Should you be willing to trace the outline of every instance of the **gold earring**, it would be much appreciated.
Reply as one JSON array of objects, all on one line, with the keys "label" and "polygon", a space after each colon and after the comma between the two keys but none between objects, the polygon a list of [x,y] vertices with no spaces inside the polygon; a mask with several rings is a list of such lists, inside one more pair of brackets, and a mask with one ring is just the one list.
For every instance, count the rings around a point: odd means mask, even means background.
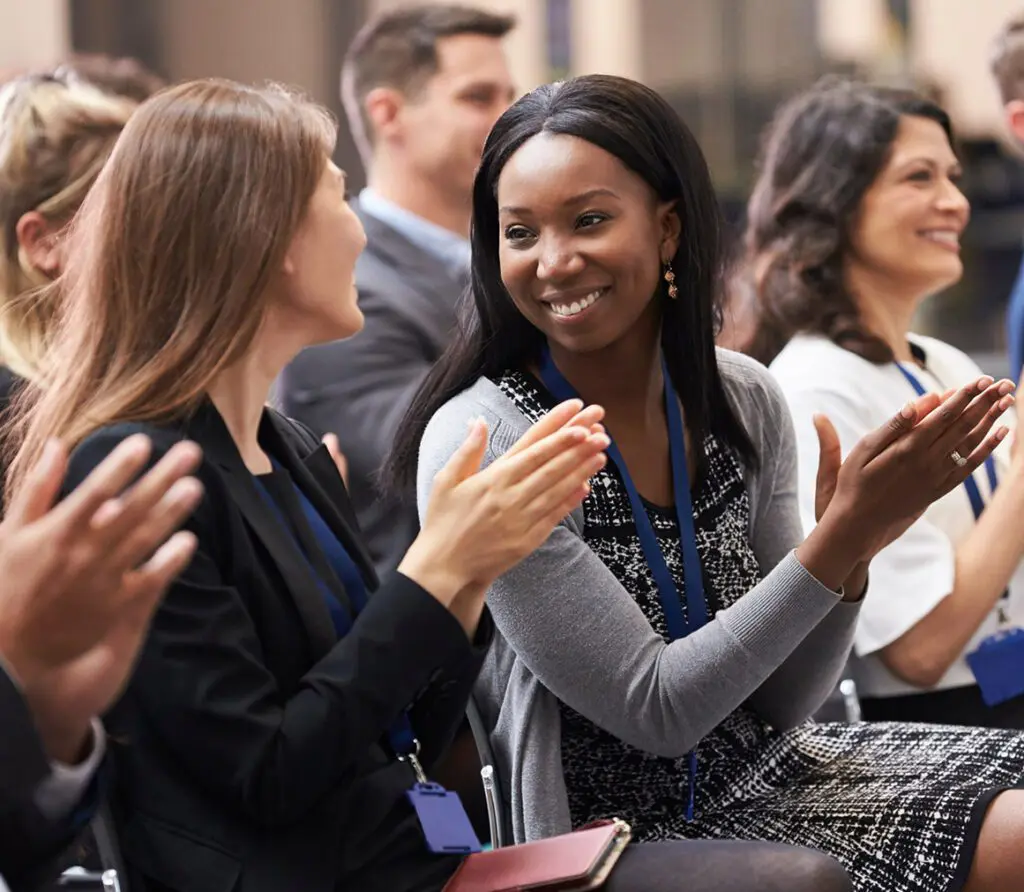
[{"label": "gold earring", "polygon": [[675,283],[675,274],[671,264],[668,260],[664,265],[663,277],[667,285],[668,297],[675,301],[678,297],[678,289]]}]

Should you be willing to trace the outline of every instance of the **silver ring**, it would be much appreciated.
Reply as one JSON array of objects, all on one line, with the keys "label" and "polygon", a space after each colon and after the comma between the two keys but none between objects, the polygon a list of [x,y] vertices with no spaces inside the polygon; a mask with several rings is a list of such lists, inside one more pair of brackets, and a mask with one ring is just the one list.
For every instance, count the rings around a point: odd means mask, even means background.
[{"label": "silver ring", "polygon": [[967,463],[967,459],[964,458],[958,451],[954,450],[950,456],[951,458],[958,467],[964,467]]}]

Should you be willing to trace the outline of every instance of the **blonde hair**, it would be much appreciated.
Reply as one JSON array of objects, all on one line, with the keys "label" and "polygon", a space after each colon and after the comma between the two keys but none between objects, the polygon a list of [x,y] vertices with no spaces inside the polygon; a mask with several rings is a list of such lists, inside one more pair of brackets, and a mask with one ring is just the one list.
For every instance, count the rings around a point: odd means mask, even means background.
[{"label": "blonde hair", "polygon": [[247,353],[262,323],[272,276],[278,273],[334,147],[337,127],[326,110],[279,87],[255,88],[220,80],[201,80],[171,88],[141,105],[132,117],[72,226],[69,263],[60,283],[63,297],[42,385],[23,392],[16,410],[19,419],[12,436],[11,494],[50,436],[60,438],[71,449],[99,427],[123,421],[165,422],[186,417],[199,407],[215,375]]},{"label": "blonde hair", "polygon": [[16,79],[0,87],[0,360],[21,376],[35,381],[39,377],[45,340],[54,308],[39,290],[50,282],[47,276],[33,266],[18,240],[17,225],[24,214],[36,211],[55,227],[64,226],[77,211],[109,155],[136,104],[106,94],[84,82],[47,75],[31,75]]}]

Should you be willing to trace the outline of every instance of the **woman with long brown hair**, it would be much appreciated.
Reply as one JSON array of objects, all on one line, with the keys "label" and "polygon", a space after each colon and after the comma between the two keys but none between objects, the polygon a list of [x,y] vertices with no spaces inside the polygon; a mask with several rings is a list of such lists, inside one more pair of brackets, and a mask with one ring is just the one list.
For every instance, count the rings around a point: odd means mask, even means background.
[{"label": "woman with long brown hair", "polygon": [[[419,787],[452,738],[494,630],[482,598],[491,581],[538,545],[587,492],[587,479],[604,465],[602,409],[568,399],[536,423],[503,458],[479,472],[487,440],[484,424],[472,423],[457,454],[440,473],[420,533],[394,575],[379,586],[342,481],[326,449],[304,428],[265,407],[271,383],[299,349],[356,333],[363,323],[352,282],[354,263],[366,239],[345,198],[345,175],[329,161],[336,131],[322,109],[282,91],[206,80],[174,88],[146,102],[133,117],[79,214],[62,286],[63,311],[47,362],[45,384],[26,396],[12,483],[16,493],[47,438],[57,436],[74,448],[69,475],[73,486],[126,437],[141,431],[151,438],[156,458],[187,437],[205,451],[198,475],[207,495],[187,526],[197,539],[196,555],[162,603],[126,695],[107,717],[115,744],[113,806],[133,890],[169,890],[437,892],[459,865],[448,832],[414,810]],[[845,876],[834,862],[809,850],[713,844],[651,846],[626,853],[606,888],[658,892],[686,889],[845,890]],[[456,852],[478,845],[462,828],[454,841]],[[704,887],[690,881],[698,870],[708,871]]]},{"label": "woman with long brown hair", "polygon": [[[820,413],[832,418],[844,450],[892,409],[924,389],[956,388],[982,372],[974,361],[952,345],[913,332],[914,319],[927,298],[961,279],[960,237],[969,219],[970,206],[958,186],[962,169],[954,150],[949,116],[933,102],[912,92],[830,79],[793,98],[779,112],[766,140],[760,173],[750,202],[745,261],[753,302],[754,337],[748,349],[770,365],[786,396],[796,427],[804,524],[814,526],[813,483],[819,466],[814,417]],[[936,503],[878,556],[872,566],[872,590],[859,619],[851,668],[868,720],[908,720],[1024,729],[1024,636],[1017,630],[1024,621],[1024,538],[1019,521],[1024,505],[1024,451],[1007,442],[961,486]],[[1010,663],[998,669],[987,664],[992,654]],[[1008,412],[1005,424],[1016,427],[1015,413]]]}]

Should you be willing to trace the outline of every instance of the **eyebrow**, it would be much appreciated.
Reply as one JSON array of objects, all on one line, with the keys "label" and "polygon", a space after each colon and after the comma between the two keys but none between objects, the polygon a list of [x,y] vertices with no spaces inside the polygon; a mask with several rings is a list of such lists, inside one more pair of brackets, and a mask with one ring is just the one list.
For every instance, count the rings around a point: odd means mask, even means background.
[{"label": "eyebrow", "polygon": [[[568,207],[584,203],[598,197],[609,197],[615,199],[619,198],[618,194],[611,190],[606,188],[595,188],[571,197],[562,203],[562,207]],[[530,212],[528,208],[513,206],[501,206],[498,213],[517,214],[526,214]]]},{"label": "eyebrow", "polygon": [[952,163],[947,165],[930,157],[924,156],[913,156],[898,162],[897,168],[902,170],[916,164],[924,164],[930,167],[939,168],[962,170],[962,164],[959,159],[954,159]]}]

